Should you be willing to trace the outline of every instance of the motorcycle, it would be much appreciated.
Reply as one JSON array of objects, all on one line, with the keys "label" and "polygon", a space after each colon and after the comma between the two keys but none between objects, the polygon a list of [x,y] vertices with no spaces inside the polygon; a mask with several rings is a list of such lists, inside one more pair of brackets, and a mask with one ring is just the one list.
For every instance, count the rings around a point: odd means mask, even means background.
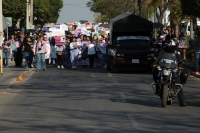
[{"label": "motorcycle", "polygon": [[186,82],[187,78],[189,75],[189,70],[187,69],[181,69],[181,71],[178,67],[178,64],[180,64],[186,60],[182,60],[176,65],[168,65],[161,63],[156,67],[154,67],[155,70],[156,68],[158,72],[157,75],[157,82],[153,82],[151,85],[153,89],[156,93],[155,94],[159,96],[160,96],[161,100],[161,105],[162,107],[166,107],[166,105],[171,105],[172,103],[172,102],[182,88],[182,87]]}]

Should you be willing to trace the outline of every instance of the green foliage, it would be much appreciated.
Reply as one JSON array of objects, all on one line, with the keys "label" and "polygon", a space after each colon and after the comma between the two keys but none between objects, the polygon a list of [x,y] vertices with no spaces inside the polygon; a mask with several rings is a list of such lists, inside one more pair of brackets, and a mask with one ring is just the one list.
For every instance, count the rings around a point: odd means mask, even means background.
[{"label": "green foliage", "polygon": [[[102,14],[101,15],[97,17],[100,17],[103,23],[103,21],[109,21],[110,19],[115,17],[126,12],[130,12],[143,17],[146,18],[148,18],[148,11],[146,7],[145,0],[89,0],[91,1],[87,3],[87,6],[90,7],[90,10],[96,13]],[[96,19],[99,20],[99,19],[100,18]]]},{"label": "green foliage", "polygon": [[147,7],[149,11],[150,16],[151,15],[155,14],[154,13],[156,9],[156,16],[158,20],[159,23],[162,23],[162,20],[165,12],[169,6],[170,4],[171,3],[165,0],[147,0],[146,3],[148,5]]},{"label": "green foliage", "polygon": [[13,21],[13,23],[16,23],[18,18],[25,16],[26,12],[26,1],[24,0],[4,0],[2,1],[3,9],[3,15],[6,17],[12,17]]},{"label": "green foliage", "polygon": [[169,19],[172,21],[173,21],[173,23],[178,25],[179,24],[180,24],[182,19],[184,19],[184,15],[182,13],[181,4],[180,0],[174,0],[173,3],[171,3],[169,7],[170,11]]},{"label": "green foliage", "polygon": [[196,17],[200,17],[200,9],[199,11],[200,7],[200,0],[179,0],[181,1],[181,5],[183,12],[184,15],[192,16]]},{"label": "green foliage", "polygon": [[63,1],[61,0],[48,0],[50,1],[49,5],[50,4],[49,8],[49,12],[47,12],[48,20],[47,18],[48,22],[56,23],[58,18],[59,18],[59,11],[60,13],[62,6],[63,8]]},{"label": "green foliage", "polygon": [[[37,17],[37,22],[35,23],[42,23],[40,22],[44,23],[42,24],[50,22],[53,23],[57,22],[58,16],[59,18],[59,13],[61,9],[63,6],[63,1],[61,0],[34,0],[33,9],[34,15],[32,16]],[[26,15],[26,0],[3,0],[3,12],[4,16],[8,17],[12,17],[13,19],[13,23],[17,24],[16,23],[19,18],[20,19],[24,18]]]},{"label": "green foliage", "polygon": [[109,18],[105,15],[102,15],[98,13],[96,13],[95,12],[94,17],[96,23],[105,22],[109,22]]}]

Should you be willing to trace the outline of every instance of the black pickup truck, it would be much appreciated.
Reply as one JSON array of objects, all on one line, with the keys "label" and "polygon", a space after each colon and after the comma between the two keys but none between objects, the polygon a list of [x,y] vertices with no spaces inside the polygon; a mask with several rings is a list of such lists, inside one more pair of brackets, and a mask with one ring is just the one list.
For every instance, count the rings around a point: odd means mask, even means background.
[{"label": "black pickup truck", "polygon": [[153,27],[153,23],[152,22],[140,17],[133,14],[127,12],[127,13],[118,16],[110,20],[110,44],[106,46],[107,64],[107,70],[111,70],[112,72],[116,72],[123,69],[130,70],[145,69],[149,70],[154,60],[153,55],[154,57],[154,50],[152,40]]}]

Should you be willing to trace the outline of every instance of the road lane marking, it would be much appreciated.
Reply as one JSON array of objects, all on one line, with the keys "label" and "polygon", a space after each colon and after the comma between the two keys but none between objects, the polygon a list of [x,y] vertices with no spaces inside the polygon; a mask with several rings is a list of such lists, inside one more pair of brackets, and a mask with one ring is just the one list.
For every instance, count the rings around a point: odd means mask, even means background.
[{"label": "road lane marking", "polygon": [[91,74],[91,77],[96,78],[95,74]]},{"label": "road lane marking", "polygon": [[141,129],[138,124],[133,114],[127,114],[127,116],[132,125],[132,127],[134,131],[138,130],[142,130]]},{"label": "road lane marking", "polygon": [[107,73],[108,77],[112,77],[112,74],[111,73]]},{"label": "road lane marking", "polygon": [[119,82],[115,81],[113,81],[114,84],[118,86],[120,86]]},{"label": "road lane marking", "polygon": [[8,91],[12,89],[11,88],[7,88]]},{"label": "road lane marking", "polygon": [[7,92],[2,92],[2,94],[7,94]]},{"label": "road lane marking", "polygon": [[120,93],[120,95],[122,102],[126,103],[127,101],[127,100],[124,94],[122,93]]}]

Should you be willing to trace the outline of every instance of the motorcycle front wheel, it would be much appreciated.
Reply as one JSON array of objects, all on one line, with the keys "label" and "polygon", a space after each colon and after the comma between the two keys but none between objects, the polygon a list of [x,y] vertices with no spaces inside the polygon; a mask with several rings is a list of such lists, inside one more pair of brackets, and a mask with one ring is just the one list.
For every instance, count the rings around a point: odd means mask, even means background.
[{"label": "motorcycle front wheel", "polygon": [[168,98],[168,86],[166,85],[162,85],[161,88],[162,91],[161,96],[162,94],[161,98],[162,102],[161,105],[162,107],[166,107]]}]

